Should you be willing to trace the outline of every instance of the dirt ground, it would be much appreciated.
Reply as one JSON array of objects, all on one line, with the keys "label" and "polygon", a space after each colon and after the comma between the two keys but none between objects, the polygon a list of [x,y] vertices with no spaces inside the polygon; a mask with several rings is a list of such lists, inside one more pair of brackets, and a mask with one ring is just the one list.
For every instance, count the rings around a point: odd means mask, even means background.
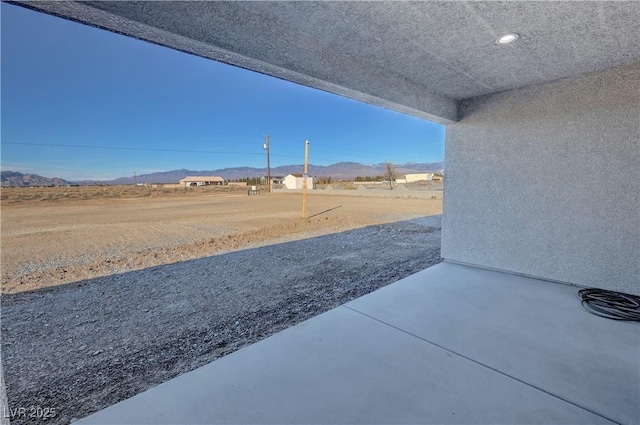
[{"label": "dirt ground", "polygon": [[246,189],[234,188],[151,189],[144,187],[117,187],[21,188],[2,189],[1,224],[2,294],[11,294],[192,259],[201,258],[216,254],[261,246],[442,213],[442,200],[424,196],[425,192],[403,190],[389,191],[356,190],[352,191],[315,191],[309,194],[306,220],[301,218],[302,198],[300,193],[278,193],[247,196]]}]

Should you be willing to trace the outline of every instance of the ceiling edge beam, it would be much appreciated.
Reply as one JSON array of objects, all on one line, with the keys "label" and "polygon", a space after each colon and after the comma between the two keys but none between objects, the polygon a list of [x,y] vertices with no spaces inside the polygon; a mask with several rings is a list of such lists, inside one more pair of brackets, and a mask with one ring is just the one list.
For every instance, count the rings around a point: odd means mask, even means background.
[{"label": "ceiling edge beam", "polygon": [[446,124],[458,121],[458,102],[454,99],[434,93],[423,87],[403,79],[395,78],[383,82],[375,81],[364,87],[350,87],[317,78],[249,57],[142,23],[94,8],[83,3],[68,1],[9,1],[9,3],[120,34],[181,51],[243,68],[374,105],[439,123]]}]

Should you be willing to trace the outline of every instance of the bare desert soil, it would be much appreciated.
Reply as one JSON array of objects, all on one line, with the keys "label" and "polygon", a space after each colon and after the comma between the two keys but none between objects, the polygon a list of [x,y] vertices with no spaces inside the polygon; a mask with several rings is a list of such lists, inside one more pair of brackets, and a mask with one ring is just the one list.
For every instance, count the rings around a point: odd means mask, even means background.
[{"label": "bare desert soil", "polygon": [[[247,196],[246,189],[206,188],[159,190],[137,187],[81,188],[18,188],[2,190],[1,233],[2,293],[7,294],[47,287],[103,276],[209,256],[215,254],[271,244],[441,213],[443,200],[412,196],[410,191],[316,191],[309,195],[307,219],[301,219],[301,193],[278,193]],[[386,196],[362,196],[378,192]]]},{"label": "bare desert soil", "polygon": [[[211,190],[149,193],[141,197],[127,190],[116,196],[105,191],[85,199],[47,190],[38,195],[36,191],[23,193],[2,191],[2,265],[3,283],[1,333],[1,356],[12,424],[67,424],[342,304],[440,262],[440,200],[433,200],[428,193],[391,194],[387,192],[317,193],[309,196],[309,219],[300,219],[301,195],[282,193],[249,197],[242,191]],[[47,420],[36,414],[47,412]]]}]

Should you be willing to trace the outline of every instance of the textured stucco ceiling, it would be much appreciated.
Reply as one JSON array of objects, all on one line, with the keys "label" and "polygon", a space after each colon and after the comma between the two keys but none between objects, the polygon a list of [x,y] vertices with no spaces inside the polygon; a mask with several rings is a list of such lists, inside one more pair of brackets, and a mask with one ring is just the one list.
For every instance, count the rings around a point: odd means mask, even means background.
[{"label": "textured stucco ceiling", "polygon": [[[15,2],[28,7],[236,65],[437,121],[456,121],[458,100],[543,82],[581,75],[634,62],[640,61],[640,2],[329,2]],[[513,45],[499,46],[494,43],[497,37],[508,32],[517,32],[521,38]]]}]

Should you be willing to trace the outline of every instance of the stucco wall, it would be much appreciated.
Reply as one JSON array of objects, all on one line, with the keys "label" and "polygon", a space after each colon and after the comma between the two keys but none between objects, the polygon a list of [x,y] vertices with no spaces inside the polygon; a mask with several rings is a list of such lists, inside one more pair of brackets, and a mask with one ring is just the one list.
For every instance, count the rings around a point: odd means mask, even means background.
[{"label": "stucco wall", "polygon": [[445,163],[446,173],[443,226],[442,256],[448,260],[580,285],[606,288],[640,295],[640,63],[571,80],[564,80],[481,97],[463,102],[461,122],[447,126]]}]

